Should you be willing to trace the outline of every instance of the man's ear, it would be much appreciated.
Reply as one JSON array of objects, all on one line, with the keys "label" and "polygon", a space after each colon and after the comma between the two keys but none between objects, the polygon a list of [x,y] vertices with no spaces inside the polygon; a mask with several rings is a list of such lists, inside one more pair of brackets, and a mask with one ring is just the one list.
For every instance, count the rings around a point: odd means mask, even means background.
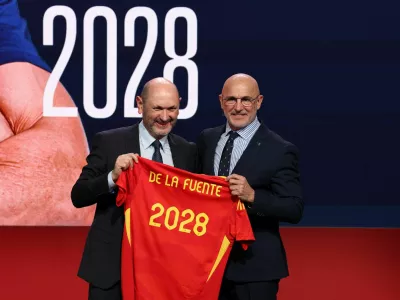
[{"label": "man's ear", "polygon": [[219,96],[220,105],[223,110],[223,97],[221,93]]},{"label": "man's ear", "polygon": [[258,99],[257,100],[257,109],[258,111],[261,107],[261,103],[262,104],[264,98],[263,95],[259,95]]},{"label": "man's ear", "polygon": [[141,96],[137,96],[136,99],[138,110],[139,114],[142,114],[143,112],[143,108],[144,102],[142,97]]}]

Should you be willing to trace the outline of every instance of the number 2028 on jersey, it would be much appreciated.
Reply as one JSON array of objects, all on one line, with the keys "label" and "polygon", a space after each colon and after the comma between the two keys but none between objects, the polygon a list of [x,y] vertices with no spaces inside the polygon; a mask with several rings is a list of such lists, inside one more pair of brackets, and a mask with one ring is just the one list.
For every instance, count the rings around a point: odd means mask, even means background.
[{"label": "number 2028 on jersey", "polygon": [[116,183],[119,188],[117,199],[117,206],[124,206],[125,217],[124,236],[122,244],[121,279],[123,298],[138,300],[179,300],[183,299],[204,300],[217,299],[226,263],[234,241],[240,242],[245,250],[255,238],[244,205],[238,198],[231,196],[228,184],[225,179],[215,176],[199,175],[139,157],[138,163],[133,168],[123,172]]}]

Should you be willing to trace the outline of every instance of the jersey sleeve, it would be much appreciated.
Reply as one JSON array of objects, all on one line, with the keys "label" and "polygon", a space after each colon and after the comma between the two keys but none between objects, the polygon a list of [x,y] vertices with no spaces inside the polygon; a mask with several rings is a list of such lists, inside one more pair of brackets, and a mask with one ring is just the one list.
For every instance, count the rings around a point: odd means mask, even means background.
[{"label": "jersey sleeve", "polygon": [[124,204],[127,196],[128,195],[130,186],[129,185],[129,170],[130,172],[129,168],[128,170],[121,172],[121,173],[116,183],[116,184],[118,188],[117,194],[116,201],[117,206],[120,206]]},{"label": "jersey sleeve", "polygon": [[134,168],[123,171],[120,175],[116,183],[118,187],[118,189],[116,201],[117,206],[120,206],[124,204],[128,195],[132,193],[132,192],[135,188],[138,181],[138,177],[140,172],[140,164],[135,164]]},{"label": "jersey sleeve", "polygon": [[244,250],[247,250],[249,244],[256,240],[255,239],[251,225],[244,205],[239,199],[235,204],[236,208],[235,219],[235,231],[233,234],[235,238],[236,241],[240,242]]}]

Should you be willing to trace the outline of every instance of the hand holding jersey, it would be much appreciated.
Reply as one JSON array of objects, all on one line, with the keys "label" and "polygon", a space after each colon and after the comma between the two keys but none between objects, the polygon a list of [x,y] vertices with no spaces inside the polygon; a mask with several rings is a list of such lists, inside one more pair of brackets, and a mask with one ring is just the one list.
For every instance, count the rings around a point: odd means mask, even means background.
[{"label": "hand holding jersey", "polygon": [[231,174],[233,175],[229,175],[226,179],[229,183],[230,191],[231,189],[231,194],[235,196],[238,196],[240,200],[245,202],[252,203],[254,202],[254,189],[252,189],[247,180],[245,177],[237,174]]},{"label": "hand holding jersey", "polygon": [[134,167],[134,162],[137,163],[138,161],[138,154],[128,153],[129,154],[124,154],[117,157],[112,174],[112,179],[115,183],[117,181],[121,173],[121,172]]},{"label": "hand holding jersey", "polygon": [[196,159],[196,146],[175,134],[170,132],[176,122],[179,112],[180,97],[176,87],[172,82],[163,78],[155,78],[146,83],[140,96],[136,96],[139,113],[143,114],[143,119],[138,123],[131,126],[112,129],[98,133],[93,138],[91,151],[87,158],[87,163],[71,192],[71,200],[76,207],[80,208],[97,204],[95,216],[88,236],[79,270],[78,275],[89,283],[89,299],[94,300],[106,299],[111,300],[121,300],[121,242],[124,231],[124,211],[117,206],[115,200],[120,191],[116,189],[115,181],[119,181],[122,173],[133,171],[139,167],[135,162],[139,160],[138,155],[148,159],[154,158],[168,165],[193,172],[197,170]]},{"label": "hand holding jersey", "polygon": [[257,114],[264,99],[254,78],[245,74],[235,74],[226,80],[219,98],[221,108],[227,120],[225,124],[220,126],[203,130],[197,141],[201,172],[205,174],[227,176],[231,192],[247,204],[250,219],[257,241],[251,245],[249,251],[243,251],[240,246],[233,248],[226,270],[219,299],[256,300],[260,299],[276,300],[280,279],[288,276],[288,267],[285,250],[279,231],[280,222],[298,223],[301,219],[304,205],[299,178],[298,159],[298,148],[291,143],[285,140],[267,127],[265,123],[258,119]]}]

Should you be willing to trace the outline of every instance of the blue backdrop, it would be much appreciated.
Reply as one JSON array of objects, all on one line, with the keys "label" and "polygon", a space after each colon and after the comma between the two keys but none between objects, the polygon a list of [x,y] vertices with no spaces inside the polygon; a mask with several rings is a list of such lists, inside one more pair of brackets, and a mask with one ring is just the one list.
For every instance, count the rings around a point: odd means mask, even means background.
[{"label": "blue backdrop", "polygon": [[[188,42],[195,52],[192,58],[175,59],[177,63],[190,64],[189,71],[182,66],[175,70],[174,79],[183,97],[183,108],[197,96],[199,106],[192,117],[179,120],[175,132],[194,142],[201,129],[222,124],[224,120],[218,101],[218,95],[226,78],[237,72],[248,73],[257,79],[265,99],[259,116],[270,128],[298,146],[301,153],[301,174],[306,206],[304,218],[301,224],[305,226],[345,226],[400,227],[400,198],[398,185],[400,165],[400,145],[399,141],[400,117],[400,2],[394,1],[299,1],[292,0],[284,1],[177,1],[173,0],[145,1],[113,1],[19,0],[21,15],[26,19],[33,41],[42,57],[53,68],[59,59],[66,37],[66,21],[61,16],[54,19],[54,46],[43,46],[43,20],[46,10],[56,5],[64,5],[71,8],[76,17],[76,35],[71,56],[60,78],[78,107],[89,142],[95,132],[138,122],[135,118],[124,117],[124,98],[128,83],[143,53],[149,56],[150,61],[138,83],[139,92],[146,81],[153,77],[162,76],[164,68],[170,59],[164,47],[174,48],[177,55],[185,55]],[[108,79],[117,81],[117,108],[111,115],[104,118],[97,118],[84,109],[83,83],[84,48],[84,39],[90,39],[84,32],[84,15],[94,6],[105,6],[111,9],[109,22],[99,16],[93,23],[94,49],[90,57],[94,57],[94,104],[101,109],[107,102],[107,40],[116,35],[117,65],[117,78]],[[130,9],[139,6],[147,7],[157,16],[157,24],[151,19],[150,24],[153,31],[149,33],[144,17],[135,21],[135,47],[124,46],[125,17]],[[175,39],[170,30],[165,34],[166,23],[172,20],[168,11],[176,7],[186,7],[196,15],[187,17],[197,25],[197,30],[192,26],[190,31],[184,18],[178,18],[175,23]],[[194,64],[198,71],[198,81],[193,82],[192,99],[188,95],[189,78],[196,79]],[[154,53],[143,49],[148,38],[155,41]],[[111,30],[113,12],[116,18],[116,31]],[[193,63],[182,62],[190,59]]]}]

